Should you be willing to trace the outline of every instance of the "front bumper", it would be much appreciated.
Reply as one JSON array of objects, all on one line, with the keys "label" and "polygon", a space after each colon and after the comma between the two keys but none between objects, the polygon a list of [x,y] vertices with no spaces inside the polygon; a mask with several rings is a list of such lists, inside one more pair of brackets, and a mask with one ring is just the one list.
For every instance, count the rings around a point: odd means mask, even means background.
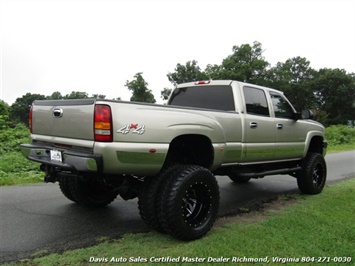
[{"label": "front bumper", "polygon": [[[20,144],[21,152],[27,159],[47,165],[59,168],[65,170],[80,172],[96,172],[100,173],[103,169],[103,163],[102,156],[97,154],[92,154],[76,152],[61,149],[52,147],[47,147],[28,144]],[[51,157],[51,151],[55,151],[61,154],[61,160],[54,160]]]}]

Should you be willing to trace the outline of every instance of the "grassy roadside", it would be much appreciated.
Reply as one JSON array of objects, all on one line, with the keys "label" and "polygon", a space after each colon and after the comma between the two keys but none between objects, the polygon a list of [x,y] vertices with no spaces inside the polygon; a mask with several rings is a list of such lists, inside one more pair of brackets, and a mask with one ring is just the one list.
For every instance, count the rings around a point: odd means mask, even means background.
[{"label": "grassy roadside", "polygon": [[337,152],[348,151],[355,150],[355,143],[349,143],[347,144],[343,144],[331,146],[328,146],[327,151],[327,153],[333,153]]},{"label": "grassy roadside", "polygon": [[30,161],[24,158],[20,152],[16,151],[9,151],[0,155],[0,186],[19,185],[26,184],[43,182],[44,173],[39,170],[39,164]]},{"label": "grassy roadside", "polygon": [[0,186],[18,185],[23,184],[43,182],[43,174],[39,170],[39,164],[30,161],[24,158],[20,152],[20,143],[30,143],[29,135],[29,131],[27,127],[20,124],[13,128],[0,129]]},{"label": "grassy roadside", "polygon": [[[107,241],[92,247],[69,251],[62,254],[52,254],[44,257],[24,260],[16,264],[23,266],[52,265],[89,265],[91,261],[102,259],[100,265],[118,265],[120,261],[126,260],[125,265],[141,265],[137,261],[148,260],[144,265],[181,265],[184,257],[192,260],[197,258],[204,261],[199,264],[219,264],[222,256],[228,264],[241,265],[248,265],[252,263],[234,262],[233,260],[248,258],[267,258],[270,265],[280,265],[283,259],[301,260],[299,262],[287,263],[287,265],[298,265],[303,259],[307,266],[320,260],[330,265],[339,264],[334,260],[350,260],[353,264],[355,260],[355,227],[354,218],[355,202],[354,198],[355,188],[355,178],[328,186],[321,194],[313,196],[302,195],[298,194],[280,197],[262,212],[251,213],[233,217],[220,219],[210,233],[205,237],[199,240],[191,242],[183,242],[175,240],[168,236],[153,232],[141,234],[128,234],[117,240]],[[166,263],[152,262],[153,258],[170,260],[174,259],[180,261]],[[274,261],[276,257],[281,259],[278,263]],[[266,263],[262,262],[252,265],[263,265]],[[109,262],[113,258],[117,262]],[[193,266],[198,263],[189,263]]]}]

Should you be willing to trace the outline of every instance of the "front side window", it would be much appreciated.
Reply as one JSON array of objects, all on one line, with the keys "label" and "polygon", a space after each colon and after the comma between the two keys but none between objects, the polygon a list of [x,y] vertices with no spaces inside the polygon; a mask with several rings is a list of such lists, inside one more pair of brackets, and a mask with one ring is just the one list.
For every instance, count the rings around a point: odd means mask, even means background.
[{"label": "front side window", "polygon": [[243,89],[245,100],[247,113],[249,114],[256,115],[269,116],[269,110],[265,93],[263,90],[249,87],[244,87]]},{"label": "front side window", "polygon": [[287,101],[282,95],[275,93],[270,93],[275,114],[275,117],[282,118],[292,118],[293,116],[294,111],[293,109]]}]

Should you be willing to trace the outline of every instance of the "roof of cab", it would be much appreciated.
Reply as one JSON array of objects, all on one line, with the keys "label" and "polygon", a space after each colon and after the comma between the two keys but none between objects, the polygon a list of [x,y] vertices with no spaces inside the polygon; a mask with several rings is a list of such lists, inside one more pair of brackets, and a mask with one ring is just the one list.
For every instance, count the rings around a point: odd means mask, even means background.
[{"label": "roof of cab", "polygon": [[267,87],[249,83],[244,82],[240,81],[228,80],[206,80],[204,81],[197,81],[179,84],[175,87],[178,88],[187,87],[200,86],[205,85],[203,86],[216,85],[230,85],[234,82],[238,83],[242,86],[250,86],[258,88],[267,89],[265,90],[277,92],[283,94],[285,94],[283,92],[272,88]]}]

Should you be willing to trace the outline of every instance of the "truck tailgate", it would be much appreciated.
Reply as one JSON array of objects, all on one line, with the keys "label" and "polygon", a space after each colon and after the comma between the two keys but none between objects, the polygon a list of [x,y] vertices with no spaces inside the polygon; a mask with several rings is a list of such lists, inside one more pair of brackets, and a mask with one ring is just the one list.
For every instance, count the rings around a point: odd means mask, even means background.
[{"label": "truck tailgate", "polygon": [[32,109],[32,133],[40,135],[60,137],[66,138],[86,140],[94,140],[93,123],[93,117],[94,113],[95,99],[81,99],[79,100],[68,100],[64,101],[60,100],[54,100],[34,101]]}]

